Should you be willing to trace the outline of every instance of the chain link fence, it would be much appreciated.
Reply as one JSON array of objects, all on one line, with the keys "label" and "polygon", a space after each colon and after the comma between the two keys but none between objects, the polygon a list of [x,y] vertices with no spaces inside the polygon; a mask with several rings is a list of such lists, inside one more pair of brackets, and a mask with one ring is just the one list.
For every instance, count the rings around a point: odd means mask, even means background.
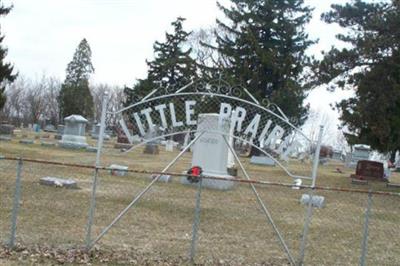
[{"label": "chain link fence", "polygon": [[[308,206],[300,203],[301,195],[311,193],[315,196],[323,196],[325,200],[324,208],[312,208],[305,245],[304,265],[353,265],[357,264],[380,265],[399,265],[400,233],[400,195],[393,192],[372,192],[349,189],[345,191],[335,188],[317,188],[312,191],[308,188],[292,189],[288,184],[264,183],[254,180],[249,184],[240,178],[232,190],[222,191],[203,188],[199,191],[199,183],[183,187],[180,180],[190,161],[191,154],[183,154],[183,159],[168,170],[173,182],[158,181],[96,244],[97,248],[123,253],[130,252],[153,258],[158,262],[164,261],[183,262],[192,257],[194,262],[202,264],[269,264],[280,265],[289,263],[288,257],[277,235],[277,228],[295,263],[300,264],[302,242]],[[0,240],[7,245],[22,245],[26,246],[45,245],[67,250],[87,245],[88,216],[91,203],[92,184],[95,171],[94,167],[12,158],[0,159]],[[131,169],[126,172],[116,173],[107,168],[99,167],[95,207],[90,240],[94,241],[134,198],[148,186],[160,169],[152,164],[146,165],[149,159],[140,152],[125,159],[138,159],[139,170]],[[79,189],[66,189],[61,187],[40,185],[39,179],[46,176],[61,177],[69,176],[78,182]],[[165,152],[160,152],[158,164],[166,166],[171,159]],[[250,185],[254,184],[259,197],[272,217],[270,221]],[[244,176],[240,169],[237,176]]]}]

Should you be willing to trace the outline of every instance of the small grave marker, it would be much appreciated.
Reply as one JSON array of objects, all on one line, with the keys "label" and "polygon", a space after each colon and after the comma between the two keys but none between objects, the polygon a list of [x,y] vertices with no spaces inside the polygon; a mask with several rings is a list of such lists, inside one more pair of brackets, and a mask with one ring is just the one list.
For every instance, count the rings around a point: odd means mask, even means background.
[{"label": "small grave marker", "polygon": [[40,184],[44,185],[69,188],[75,189],[78,188],[77,182],[71,179],[67,179],[55,177],[51,177],[47,176],[47,177],[40,178]]},{"label": "small grave marker", "polygon": [[108,167],[110,170],[110,174],[114,176],[125,176],[127,172],[128,168],[128,166],[121,165],[115,164],[113,164]]},{"label": "small grave marker", "polygon": [[322,196],[313,195],[312,198],[311,198],[309,194],[303,194],[300,200],[301,204],[305,205],[307,206],[310,202],[311,199],[311,203],[312,207],[323,208],[325,205],[325,198]]},{"label": "small grave marker", "polygon": [[34,140],[28,139],[21,139],[19,142],[19,143],[24,144],[34,144]]},{"label": "small grave marker", "polygon": [[269,157],[265,156],[252,156],[249,163],[259,165],[271,166],[275,166],[275,161]]},{"label": "small grave marker", "polygon": [[43,141],[41,141],[41,145],[46,147],[50,147],[55,146],[55,143],[51,142]]}]

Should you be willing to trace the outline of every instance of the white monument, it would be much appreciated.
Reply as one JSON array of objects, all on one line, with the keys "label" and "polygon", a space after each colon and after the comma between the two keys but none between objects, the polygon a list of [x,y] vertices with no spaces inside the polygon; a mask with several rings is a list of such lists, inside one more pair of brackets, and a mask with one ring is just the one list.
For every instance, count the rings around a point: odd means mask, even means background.
[{"label": "white monument", "polygon": [[63,133],[61,141],[59,143],[61,147],[70,148],[86,148],[88,145],[86,141],[85,131],[86,127],[86,124],[89,122],[85,118],[80,115],[72,115],[70,116],[69,116],[64,119],[65,123],[65,127]]},{"label": "white monument", "polygon": [[[197,124],[197,135],[205,132],[193,145],[192,167],[197,166],[201,167],[204,175],[233,179],[234,178],[227,173],[228,155],[229,148],[223,137],[225,137],[228,142],[229,140],[230,119],[227,118],[221,119],[221,123],[219,126],[219,114],[210,113],[208,114],[199,114]],[[207,179],[203,179],[203,186],[216,189],[225,190],[232,188],[234,186],[234,182],[230,181]],[[186,184],[190,183],[186,177],[183,177],[181,182]]]}]

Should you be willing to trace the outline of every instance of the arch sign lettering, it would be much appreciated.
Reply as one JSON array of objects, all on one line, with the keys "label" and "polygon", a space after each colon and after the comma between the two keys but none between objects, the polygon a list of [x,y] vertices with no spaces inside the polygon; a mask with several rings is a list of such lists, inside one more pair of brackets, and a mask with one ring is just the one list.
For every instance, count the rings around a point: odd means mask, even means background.
[{"label": "arch sign lettering", "polygon": [[[183,143],[194,139],[199,132],[199,127],[204,131],[225,135],[229,139],[234,148],[241,153],[251,150],[259,155],[267,156],[283,169],[290,177],[309,179],[310,165],[305,159],[309,158],[312,145],[311,141],[294,125],[296,121],[289,120],[280,108],[264,99],[261,103],[243,87],[231,86],[225,82],[219,80],[208,83],[191,83],[175,91],[161,88],[155,90],[141,100],[114,113],[120,116],[119,123],[129,142],[133,144],[138,141],[145,142],[167,139],[171,139]],[[199,126],[200,118],[205,114],[213,114],[218,117],[218,123],[204,122]],[[298,159],[306,163],[300,169],[290,170],[287,162]]]}]

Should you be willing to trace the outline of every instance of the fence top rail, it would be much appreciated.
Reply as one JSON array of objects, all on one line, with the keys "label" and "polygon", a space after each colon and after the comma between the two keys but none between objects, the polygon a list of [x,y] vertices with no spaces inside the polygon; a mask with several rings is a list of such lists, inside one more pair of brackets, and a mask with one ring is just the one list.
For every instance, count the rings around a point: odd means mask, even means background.
[{"label": "fence top rail", "polygon": [[[375,191],[364,189],[359,189],[339,187],[319,186],[313,187],[309,185],[295,185],[291,183],[287,183],[266,181],[261,180],[237,178],[233,179],[221,177],[205,175],[199,177],[199,176],[192,175],[185,173],[165,172],[134,169],[128,169],[124,172],[131,173],[158,175],[183,176],[197,178],[219,180],[231,181],[239,183],[252,184],[275,186],[284,187],[289,187],[291,188],[295,186],[302,189],[309,189],[329,191],[349,192],[356,193],[362,193],[366,194],[379,195],[400,196],[400,192],[379,191]],[[99,166],[81,164],[69,163],[36,159],[2,156],[0,160],[21,161],[42,164],[63,166],[68,167],[73,167],[90,169],[105,170],[115,170],[114,168]]]}]

